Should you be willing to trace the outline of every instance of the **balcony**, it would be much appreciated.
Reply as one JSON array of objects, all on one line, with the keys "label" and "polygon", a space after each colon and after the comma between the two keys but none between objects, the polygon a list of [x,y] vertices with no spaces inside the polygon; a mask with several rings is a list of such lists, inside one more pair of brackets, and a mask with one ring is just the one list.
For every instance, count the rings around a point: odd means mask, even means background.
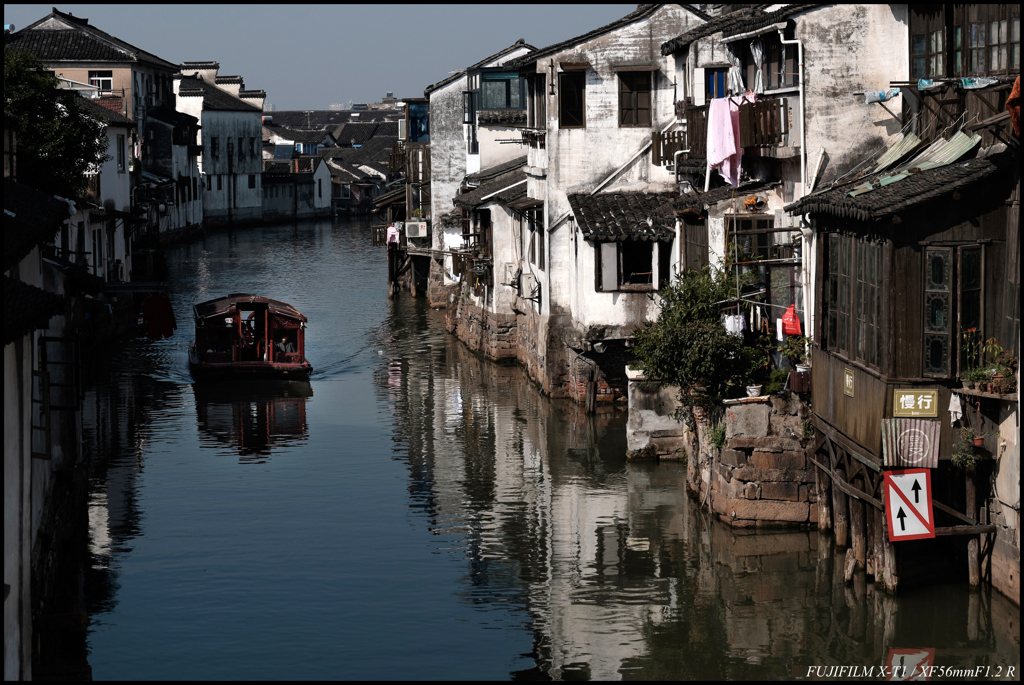
[{"label": "balcony", "polygon": [[961,126],[966,133],[978,132],[982,134],[981,148],[988,147],[998,142],[1008,143],[1012,139],[1013,131],[1006,108],[1006,102],[1013,85],[1012,77],[996,77],[998,82],[981,88],[964,88],[960,79],[936,80],[934,87],[928,90],[920,90],[918,82],[892,82],[889,86],[900,88],[908,97],[904,97],[903,125],[909,124],[916,114],[917,118],[913,130],[926,145],[938,138],[947,138]]},{"label": "balcony", "polygon": [[[740,137],[741,146],[745,148],[767,148],[760,153],[766,156],[789,156],[776,149],[787,147],[792,139],[789,123],[789,100],[784,99],[768,99],[741,105],[739,109]],[[683,159],[706,158],[708,117],[709,105],[680,107],[678,115],[684,125],[683,129],[664,133],[656,132],[652,134],[652,162],[658,166],[672,164],[676,153],[687,149]]]},{"label": "balcony", "polygon": [[390,153],[388,162],[389,166],[389,171],[393,173],[405,173],[406,161],[404,141],[398,140],[393,143],[392,149]]}]

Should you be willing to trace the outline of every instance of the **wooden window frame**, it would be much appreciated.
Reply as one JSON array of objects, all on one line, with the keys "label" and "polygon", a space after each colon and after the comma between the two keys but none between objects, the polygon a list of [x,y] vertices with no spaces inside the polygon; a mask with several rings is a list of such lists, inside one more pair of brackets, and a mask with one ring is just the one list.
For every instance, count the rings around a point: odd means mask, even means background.
[{"label": "wooden window frame", "polygon": [[[586,82],[587,70],[558,71],[559,82],[558,86],[559,118],[559,128],[566,129],[573,129],[586,128]],[[566,95],[579,92],[579,105],[569,105]],[[575,113],[577,107],[579,112],[579,123],[567,123],[568,113]]]},{"label": "wooden window frame", "polygon": [[[618,123],[619,127],[648,128],[652,127],[653,91],[654,71],[624,71],[618,73],[619,91]],[[642,103],[646,95],[646,106]]]},{"label": "wooden window frame", "polygon": [[[724,68],[705,68],[704,73],[704,77],[705,101],[707,101],[728,96],[728,69]],[[715,94],[719,92],[719,86],[721,89],[721,94]]]}]

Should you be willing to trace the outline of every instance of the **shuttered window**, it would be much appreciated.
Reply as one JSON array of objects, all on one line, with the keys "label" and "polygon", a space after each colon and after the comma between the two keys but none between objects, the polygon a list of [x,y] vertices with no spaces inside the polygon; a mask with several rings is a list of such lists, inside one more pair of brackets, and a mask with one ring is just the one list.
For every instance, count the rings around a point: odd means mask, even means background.
[{"label": "shuttered window", "polygon": [[619,74],[619,126],[641,126],[646,127],[651,125],[651,72],[624,72]]}]

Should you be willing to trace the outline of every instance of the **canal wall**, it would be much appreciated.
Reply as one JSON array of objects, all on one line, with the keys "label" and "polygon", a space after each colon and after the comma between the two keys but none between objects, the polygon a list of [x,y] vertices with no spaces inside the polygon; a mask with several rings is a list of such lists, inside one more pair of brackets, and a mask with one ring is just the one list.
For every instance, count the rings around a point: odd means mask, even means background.
[{"label": "canal wall", "polygon": [[724,428],[724,441],[720,447],[715,446],[711,437],[712,422],[701,416],[690,426],[676,417],[680,407],[678,388],[655,381],[645,381],[639,372],[630,370],[627,446],[633,458],[686,459],[688,489],[726,523],[735,528],[783,525],[818,525],[817,492],[813,467],[806,455],[810,435],[805,435],[804,421],[810,416],[809,406],[795,394],[786,392],[770,396],[726,401],[720,422]]}]

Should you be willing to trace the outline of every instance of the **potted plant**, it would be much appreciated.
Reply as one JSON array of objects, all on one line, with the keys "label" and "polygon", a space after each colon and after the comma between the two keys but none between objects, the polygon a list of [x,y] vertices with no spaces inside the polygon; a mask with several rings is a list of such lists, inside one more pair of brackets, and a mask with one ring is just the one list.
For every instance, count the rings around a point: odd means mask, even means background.
[{"label": "potted plant", "polygon": [[795,335],[791,336],[787,336],[786,340],[779,346],[779,354],[789,360],[790,364],[796,368],[798,372],[805,373],[810,369],[808,353],[808,347],[810,339],[802,335]]},{"label": "potted plant", "polygon": [[989,376],[984,369],[976,368],[972,368],[962,374],[961,379],[967,389],[972,389],[988,380]]},{"label": "potted plant", "polygon": [[973,429],[969,427],[964,427],[959,430],[960,438],[954,446],[953,452],[951,456],[953,464],[960,468],[965,469],[973,465],[976,460],[976,456],[974,448],[972,444],[974,435]]}]

